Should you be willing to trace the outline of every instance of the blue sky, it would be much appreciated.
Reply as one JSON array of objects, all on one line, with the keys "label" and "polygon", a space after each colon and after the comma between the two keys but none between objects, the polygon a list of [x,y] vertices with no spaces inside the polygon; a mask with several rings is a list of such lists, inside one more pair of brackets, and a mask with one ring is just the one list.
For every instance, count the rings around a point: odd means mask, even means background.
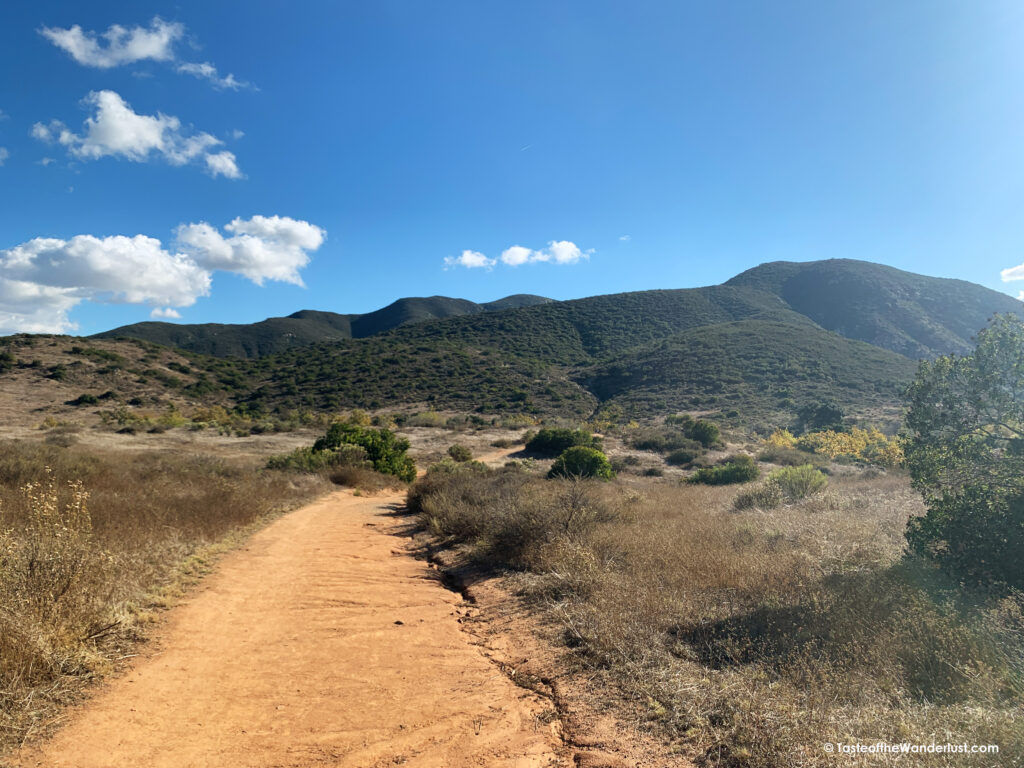
[{"label": "blue sky", "polygon": [[402,296],[442,294],[484,301],[523,291],[563,299],[610,292],[713,284],[764,261],[856,257],[923,273],[970,280],[1016,295],[1020,286],[999,276],[1024,261],[1024,140],[1024,6],[1018,2],[532,2],[138,2],[6,3],[0,10],[0,158],[0,331],[49,330],[89,333],[162,314],[190,322],[247,322],[304,308],[366,312]]}]

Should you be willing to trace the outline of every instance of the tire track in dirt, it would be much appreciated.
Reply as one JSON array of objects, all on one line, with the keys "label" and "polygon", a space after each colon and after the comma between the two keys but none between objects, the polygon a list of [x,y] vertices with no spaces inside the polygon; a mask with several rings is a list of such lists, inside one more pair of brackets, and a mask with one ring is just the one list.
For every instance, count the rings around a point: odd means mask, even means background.
[{"label": "tire track in dirt", "polygon": [[444,589],[424,563],[414,559],[391,533],[401,525],[392,516],[402,497],[359,497],[342,490],[280,519],[252,537],[245,548],[226,557],[193,598],[172,611],[152,651],[70,715],[68,724],[48,742],[21,750],[14,765],[62,768],[157,768],[263,766],[270,768],[318,766],[504,766],[522,768],[572,765],[546,701],[516,686],[477,650],[458,626],[463,599]]}]

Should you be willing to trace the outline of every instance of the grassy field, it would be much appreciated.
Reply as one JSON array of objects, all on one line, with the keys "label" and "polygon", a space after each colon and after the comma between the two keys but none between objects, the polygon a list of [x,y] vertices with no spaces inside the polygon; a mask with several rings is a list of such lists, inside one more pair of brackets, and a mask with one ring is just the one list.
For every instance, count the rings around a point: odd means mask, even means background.
[{"label": "grassy field", "polygon": [[130,651],[161,608],[174,603],[188,585],[207,570],[211,559],[269,516],[313,498],[331,486],[320,476],[261,471],[262,461],[221,458],[210,454],[65,448],[28,441],[0,442],[0,752],[47,728],[61,707],[79,696],[86,682],[111,671]]},{"label": "grassy field", "polygon": [[[735,498],[744,486],[710,487],[624,477],[612,483],[546,480],[523,470],[434,472],[413,487],[409,503],[430,531],[461,547],[465,557],[506,573],[528,608],[541,614],[550,628],[550,639],[564,648],[565,663],[591,679],[596,701],[669,739],[703,765],[776,767],[833,765],[823,742],[962,742],[1000,745],[998,760],[948,755],[917,758],[913,765],[1015,765],[1024,759],[1024,735],[1020,706],[1024,668],[1022,602],[963,592],[920,562],[904,558],[903,531],[907,518],[924,511],[904,476],[837,466],[826,491],[772,510],[735,510]],[[898,757],[843,756],[849,765],[896,765]]]}]

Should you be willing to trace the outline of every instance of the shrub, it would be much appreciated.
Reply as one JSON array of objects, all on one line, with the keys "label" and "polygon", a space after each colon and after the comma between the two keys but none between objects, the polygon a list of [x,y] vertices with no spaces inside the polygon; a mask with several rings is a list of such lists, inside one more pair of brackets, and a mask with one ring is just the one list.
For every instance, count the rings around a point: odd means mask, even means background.
[{"label": "shrub", "polygon": [[95,395],[85,393],[74,399],[66,402],[67,405],[75,406],[90,405],[94,405],[99,403],[99,398]]},{"label": "shrub", "polygon": [[648,477],[661,477],[664,475],[664,471],[659,467],[648,467],[643,470],[643,476]]},{"label": "shrub", "polygon": [[671,452],[665,459],[666,463],[675,466],[682,466],[692,463],[701,454],[693,449],[683,448]]},{"label": "shrub", "polygon": [[395,476],[407,482],[414,480],[416,476],[415,462],[406,454],[410,443],[405,439],[397,436],[389,430],[372,428],[349,423],[336,423],[331,426],[326,434],[315,442],[312,451],[317,452],[327,450],[334,450],[345,444],[357,445],[365,449],[367,457],[376,471]]},{"label": "shrub", "polygon": [[696,420],[686,428],[686,433],[688,437],[698,442],[706,448],[708,448],[720,442],[720,430],[714,423],[704,420]]},{"label": "shrub", "polygon": [[573,477],[611,479],[615,473],[606,455],[597,449],[585,446],[573,446],[562,453],[555,461],[548,475],[549,478],[560,477]]},{"label": "shrub", "polygon": [[748,455],[737,455],[716,466],[701,469],[687,478],[687,482],[711,485],[719,485],[740,483],[752,481],[759,476],[759,469],[753,458]]},{"label": "shrub", "polygon": [[1024,390],[1024,323],[1015,315],[998,315],[978,336],[976,349],[969,356],[950,356],[922,364],[909,392],[907,463],[915,488],[921,492],[928,509],[927,515],[908,520],[907,537],[911,550],[931,559],[959,577],[988,586],[1024,588],[1024,434],[1024,401],[1019,394]]},{"label": "shrub", "polygon": [[828,463],[827,459],[794,447],[786,447],[775,445],[769,445],[758,454],[759,461],[785,466],[801,466],[809,463],[824,466]]},{"label": "shrub", "polygon": [[349,444],[343,444],[333,449],[321,450],[317,451],[310,447],[300,448],[288,454],[269,457],[266,465],[268,469],[285,470],[307,472],[317,472],[338,467],[361,467],[369,463],[366,450],[361,446]]},{"label": "shrub", "polygon": [[448,448],[447,455],[457,462],[463,462],[470,461],[473,457],[472,451],[466,446],[459,444],[454,444]]},{"label": "shrub", "polygon": [[408,490],[407,507],[421,518],[426,527],[435,534],[449,536],[470,546],[469,555],[491,567],[529,568],[539,563],[545,550],[558,542],[580,542],[599,522],[607,522],[615,518],[616,511],[604,502],[590,482],[573,480],[548,484],[518,471],[479,469],[450,462],[445,469],[433,467]]},{"label": "shrub", "polygon": [[585,447],[600,450],[602,442],[588,432],[581,430],[572,430],[564,428],[543,428],[537,434],[530,437],[525,446],[527,451],[544,456],[553,457],[559,456],[568,449],[574,447]]},{"label": "shrub", "polygon": [[336,485],[353,488],[366,492],[373,493],[383,490],[401,488],[402,482],[392,475],[384,475],[366,466],[343,465],[335,468],[329,474],[330,481]]},{"label": "shrub", "polygon": [[801,466],[781,468],[772,472],[769,476],[770,480],[778,484],[782,492],[789,501],[796,501],[824,490],[828,483],[826,476],[810,464]]},{"label": "shrub", "polygon": [[764,482],[739,492],[732,503],[735,510],[744,510],[753,508],[768,509],[774,509],[783,503],[785,496],[779,483],[770,477]]}]

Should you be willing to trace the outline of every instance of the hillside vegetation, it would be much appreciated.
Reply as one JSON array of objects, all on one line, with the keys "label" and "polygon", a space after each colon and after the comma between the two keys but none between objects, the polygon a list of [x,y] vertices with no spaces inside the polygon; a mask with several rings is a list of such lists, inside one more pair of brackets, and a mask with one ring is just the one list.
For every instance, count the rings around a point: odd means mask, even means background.
[{"label": "hillside vegetation", "polygon": [[[995,310],[1022,311],[1023,304],[1004,295],[969,283],[925,277],[865,262],[833,261],[798,264],[778,262],[750,270],[721,286],[615,294],[557,303],[534,296],[514,296],[484,305],[441,297],[401,300],[381,310],[361,316],[308,311],[247,326],[142,324],[104,333],[144,332],[163,344],[187,348],[175,352],[134,340],[59,341],[66,346],[101,344],[106,352],[128,359],[164,360],[161,366],[103,364],[92,352],[64,368],[79,378],[82,394],[97,398],[110,393],[127,402],[139,383],[164,389],[166,396],[203,404],[216,402],[257,416],[303,410],[330,412],[346,409],[428,408],[483,413],[520,413],[538,417],[585,418],[594,413],[644,418],[679,410],[719,412],[733,424],[790,425],[804,407],[833,401],[849,414],[877,421],[896,414],[898,395],[910,382],[918,357],[962,350]],[[28,354],[13,350],[17,363],[0,376],[53,378],[52,365],[26,370]],[[16,337],[8,347],[29,344],[25,337]]]},{"label": "hillside vegetation", "polygon": [[777,295],[792,308],[821,326],[847,337],[870,343],[916,359],[952,353],[963,354],[973,347],[972,339],[995,313],[1022,314],[1022,304],[1009,296],[966,281],[928,277],[869,262],[842,259],[806,263],[774,262],[756,267],[728,280],[727,285],[751,287]]},{"label": "hillside vegetation", "polygon": [[301,310],[286,317],[272,318],[251,324],[177,324],[162,322],[144,322],[117,328],[98,334],[94,338],[134,338],[204,354],[222,357],[254,358],[319,342],[368,337],[400,326],[456,316],[499,311],[545,303],[552,300],[540,296],[517,294],[491,302],[479,304],[466,300],[438,296],[403,298],[384,308],[365,314],[342,314],[313,310]]}]

